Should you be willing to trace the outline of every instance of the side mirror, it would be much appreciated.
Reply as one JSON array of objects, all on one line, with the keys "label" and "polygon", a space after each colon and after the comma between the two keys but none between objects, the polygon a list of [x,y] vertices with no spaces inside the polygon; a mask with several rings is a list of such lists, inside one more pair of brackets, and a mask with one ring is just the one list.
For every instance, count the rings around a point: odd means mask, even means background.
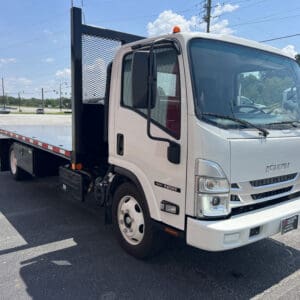
[{"label": "side mirror", "polygon": [[[133,108],[142,109],[148,109],[148,100],[152,101],[151,102],[151,108],[155,107],[156,89],[156,63],[154,58],[155,54],[148,51],[137,51],[133,53],[132,66],[132,76],[131,80],[132,84],[132,104]],[[151,89],[151,99],[149,99],[149,89]]]},{"label": "side mirror", "polygon": [[132,84],[132,107],[138,109],[147,109],[147,133],[148,137],[152,139],[169,143],[167,154],[168,159],[171,163],[178,164],[180,163],[180,155],[181,149],[180,145],[170,140],[165,138],[161,138],[152,136],[151,131],[151,109],[155,107],[157,87],[157,73],[156,56],[153,51],[137,51],[133,53],[132,66],[131,70],[132,70],[131,80]]}]

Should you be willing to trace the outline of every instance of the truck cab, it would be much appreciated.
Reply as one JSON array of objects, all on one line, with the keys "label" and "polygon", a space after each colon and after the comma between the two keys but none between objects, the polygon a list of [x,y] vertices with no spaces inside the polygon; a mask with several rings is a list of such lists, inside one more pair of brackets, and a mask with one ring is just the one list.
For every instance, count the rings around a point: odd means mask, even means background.
[{"label": "truck cab", "polygon": [[[284,108],[282,95],[289,86],[299,91],[300,77],[299,67],[294,59],[271,47],[235,37],[200,33],[176,33],[162,37],[148,39],[125,45],[119,50],[113,61],[109,119],[109,162],[136,175],[146,197],[151,218],[176,230],[183,232],[188,244],[208,251],[221,251],[245,245],[280,232],[284,233],[298,227],[300,207],[300,162],[298,151],[300,144],[299,105],[300,95],[297,91],[294,96],[295,107],[292,111]],[[175,144],[180,151],[179,160],[173,163],[169,156],[170,148]],[[241,101],[241,97],[249,99],[249,103]],[[147,60],[146,64],[141,64],[142,59]]]}]

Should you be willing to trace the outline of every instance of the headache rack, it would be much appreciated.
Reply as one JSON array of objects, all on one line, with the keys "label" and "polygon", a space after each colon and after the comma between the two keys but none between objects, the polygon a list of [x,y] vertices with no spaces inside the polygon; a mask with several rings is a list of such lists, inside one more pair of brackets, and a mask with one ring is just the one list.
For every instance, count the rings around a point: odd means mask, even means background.
[{"label": "headache rack", "polygon": [[142,39],[143,37],[82,24],[82,12],[80,8],[71,7],[71,63],[72,85],[72,155],[71,160],[73,164],[82,163],[85,167],[87,164],[94,165],[98,165],[107,159],[108,153],[107,136],[108,104],[110,77],[109,67],[118,49],[124,44],[136,41]]}]

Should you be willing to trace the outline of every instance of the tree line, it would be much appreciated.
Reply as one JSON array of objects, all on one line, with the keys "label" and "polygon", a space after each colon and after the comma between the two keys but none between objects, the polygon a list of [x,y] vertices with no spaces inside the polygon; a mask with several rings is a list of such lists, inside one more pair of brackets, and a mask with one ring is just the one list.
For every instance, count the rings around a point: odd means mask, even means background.
[{"label": "tree line", "polygon": [[[36,107],[40,107],[59,108],[60,106],[60,100],[58,99],[48,99],[48,98],[43,101],[40,99],[36,98],[24,99],[20,99],[16,97],[10,96],[0,96],[0,106],[4,106],[4,104],[7,106],[17,106]],[[62,97],[61,104],[63,109],[64,108],[71,108],[71,99]]]}]

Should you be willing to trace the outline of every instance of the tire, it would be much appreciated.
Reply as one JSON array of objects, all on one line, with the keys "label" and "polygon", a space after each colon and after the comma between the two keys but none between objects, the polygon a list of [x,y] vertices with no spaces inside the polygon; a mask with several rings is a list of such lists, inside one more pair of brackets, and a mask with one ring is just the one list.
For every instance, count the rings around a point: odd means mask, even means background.
[{"label": "tire", "polygon": [[146,202],[144,197],[134,184],[127,182],[125,182],[118,187],[113,196],[112,211],[113,228],[117,239],[121,247],[129,254],[139,259],[146,259],[156,254],[160,250],[162,239],[162,235],[153,225]]},{"label": "tire", "polygon": [[9,162],[10,172],[14,179],[18,181],[28,178],[28,176],[29,174],[24,171],[17,166],[17,159],[15,153],[15,151],[13,145],[12,145],[9,150]]}]

